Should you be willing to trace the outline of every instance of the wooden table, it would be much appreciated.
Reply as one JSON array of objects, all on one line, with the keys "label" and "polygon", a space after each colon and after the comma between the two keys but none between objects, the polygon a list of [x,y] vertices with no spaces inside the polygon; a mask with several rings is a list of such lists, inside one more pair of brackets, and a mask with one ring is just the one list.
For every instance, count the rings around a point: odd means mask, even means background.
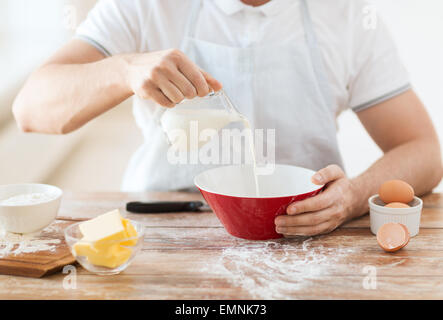
[{"label": "wooden table", "polygon": [[[72,279],[61,273],[40,279],[0,276],[0,299],[260,299],[443,299],[443,195],[431,194],[425,197],[420,234],[411,240],[407,247],[394,254],[385,253],[378,247],[375,236],[370,233],[368,216],[351,222],[328,235],[310,238],[286,239],[274,241],[248,241],[235,238],[227,234],[213,213],[197,213],[150,215],[128,215],[132,219],[140,220],[147,226],[143,250],[128,269],[120,275],[105,277],[94,275],[76,265],[76,289],[64,289],[63,283]],[[115,208],[123,209],[127,201],[140,200],[190,200],[201,199],[200,194],[172,193],[130,194],[118,193],[74,193],[64,197],[59,215],[60,219],[74,220],[90,218]]]}]

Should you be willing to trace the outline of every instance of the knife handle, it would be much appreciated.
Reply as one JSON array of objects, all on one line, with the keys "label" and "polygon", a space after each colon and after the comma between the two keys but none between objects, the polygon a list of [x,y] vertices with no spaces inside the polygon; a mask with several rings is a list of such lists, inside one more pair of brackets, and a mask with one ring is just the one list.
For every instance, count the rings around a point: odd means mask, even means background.
[{"label": "knife handle", "polygon": [[127,212],[136,213],[142,214],[147,213],[160,213],[183,212],[196,212],[200,210],[198,209],[204,205],[201,201],[179,202],[172,202],[131,202],[127,203],[126,208]]}]

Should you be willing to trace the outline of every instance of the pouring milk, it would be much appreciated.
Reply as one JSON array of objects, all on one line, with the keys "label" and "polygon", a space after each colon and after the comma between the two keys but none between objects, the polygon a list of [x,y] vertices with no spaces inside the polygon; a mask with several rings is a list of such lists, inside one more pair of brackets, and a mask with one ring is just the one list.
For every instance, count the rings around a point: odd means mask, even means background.
[{"label": "pouring milk", "polygon": [[[229,124],[235,122],[242,122],[243,126],[246,131],[249,148],[253,164],[253,173],[255,186],[256,196],[260,195],[258,180],[256,160],[255,149],[251,125],[249,120],[245,116],[241,114],[232,106],[229,111],[227,107],[217,109],[215,108],[202,108],[184,107],[180,106],[167,110],[162,116],[160,121],[162,127],[165,132],[170,144],[175,148],[181,152],[195,151],[195,149],[199,149],[213,138],[218,132]],[[189,138],[191,127],[193,122],[198,123],[196,135],[200,138],[200,133],[204,131],[208,132],[208,128],[214,132],[214,136],[205,141],[192,142]]]}]

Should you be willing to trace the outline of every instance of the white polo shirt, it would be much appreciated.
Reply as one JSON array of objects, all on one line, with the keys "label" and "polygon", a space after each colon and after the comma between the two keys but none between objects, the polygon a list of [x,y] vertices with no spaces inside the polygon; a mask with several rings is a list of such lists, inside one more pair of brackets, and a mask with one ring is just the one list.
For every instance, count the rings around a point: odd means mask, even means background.
[{"label": "white polo shirt", "polygon": [[[337,112],[350,108],[358,112],[400,94],[410,88],[408,74],[400,60],[394,43],[385,25],[378,15],[373,15],[375,8],[363,0],[308,0],[309,8],[336,104]],[[77,37],[87,41],[106,55],[115,55],[124,53],[147,52],[180,47],[190,12],[192,0],[101,0],[77,30]],[[258,7],[247,6],[239,0],[202,0],[203,5],[197,21],[196,37],[202,40],[237,47],[246,47],[285,42],[291,34],[300,37],[305,36],[301,19],[300,4],[298,0],[272,0],[266,4]]]}]

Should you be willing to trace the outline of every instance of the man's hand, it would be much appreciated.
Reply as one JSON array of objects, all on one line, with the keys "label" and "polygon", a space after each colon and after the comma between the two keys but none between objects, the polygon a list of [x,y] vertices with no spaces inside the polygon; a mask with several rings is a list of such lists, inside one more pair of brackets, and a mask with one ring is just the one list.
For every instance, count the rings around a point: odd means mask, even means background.
[{"label": "man's hand", "polygon": [[312,182],[319,185],[326,185],[325,190],[318,195],[289,205],[287,209],[287,215],[278,216],[275,220],[276,227],[276,231],[286,236],[296,236],[300,235],[307,236],[329,233],[345,222],[353,217],[354,207],[356,203],[357,194],[353,185],[352,181],[348,179],[342,169],[336,165],[330,165],[316,173],[312,178]]},{"label": "man's hand", "polygon": [[144,99],[150,99],[165,107],[172,107],[179,103],[186,98],[191,99],[197,96],[204,97],[212,90],[219,91],[223,86],[215,79],[196,65],[180,51],[175,49],[170,50],[142,54],[124,55],[122,56],[127,65],[126,82],[133,92],[138,96]]}]

